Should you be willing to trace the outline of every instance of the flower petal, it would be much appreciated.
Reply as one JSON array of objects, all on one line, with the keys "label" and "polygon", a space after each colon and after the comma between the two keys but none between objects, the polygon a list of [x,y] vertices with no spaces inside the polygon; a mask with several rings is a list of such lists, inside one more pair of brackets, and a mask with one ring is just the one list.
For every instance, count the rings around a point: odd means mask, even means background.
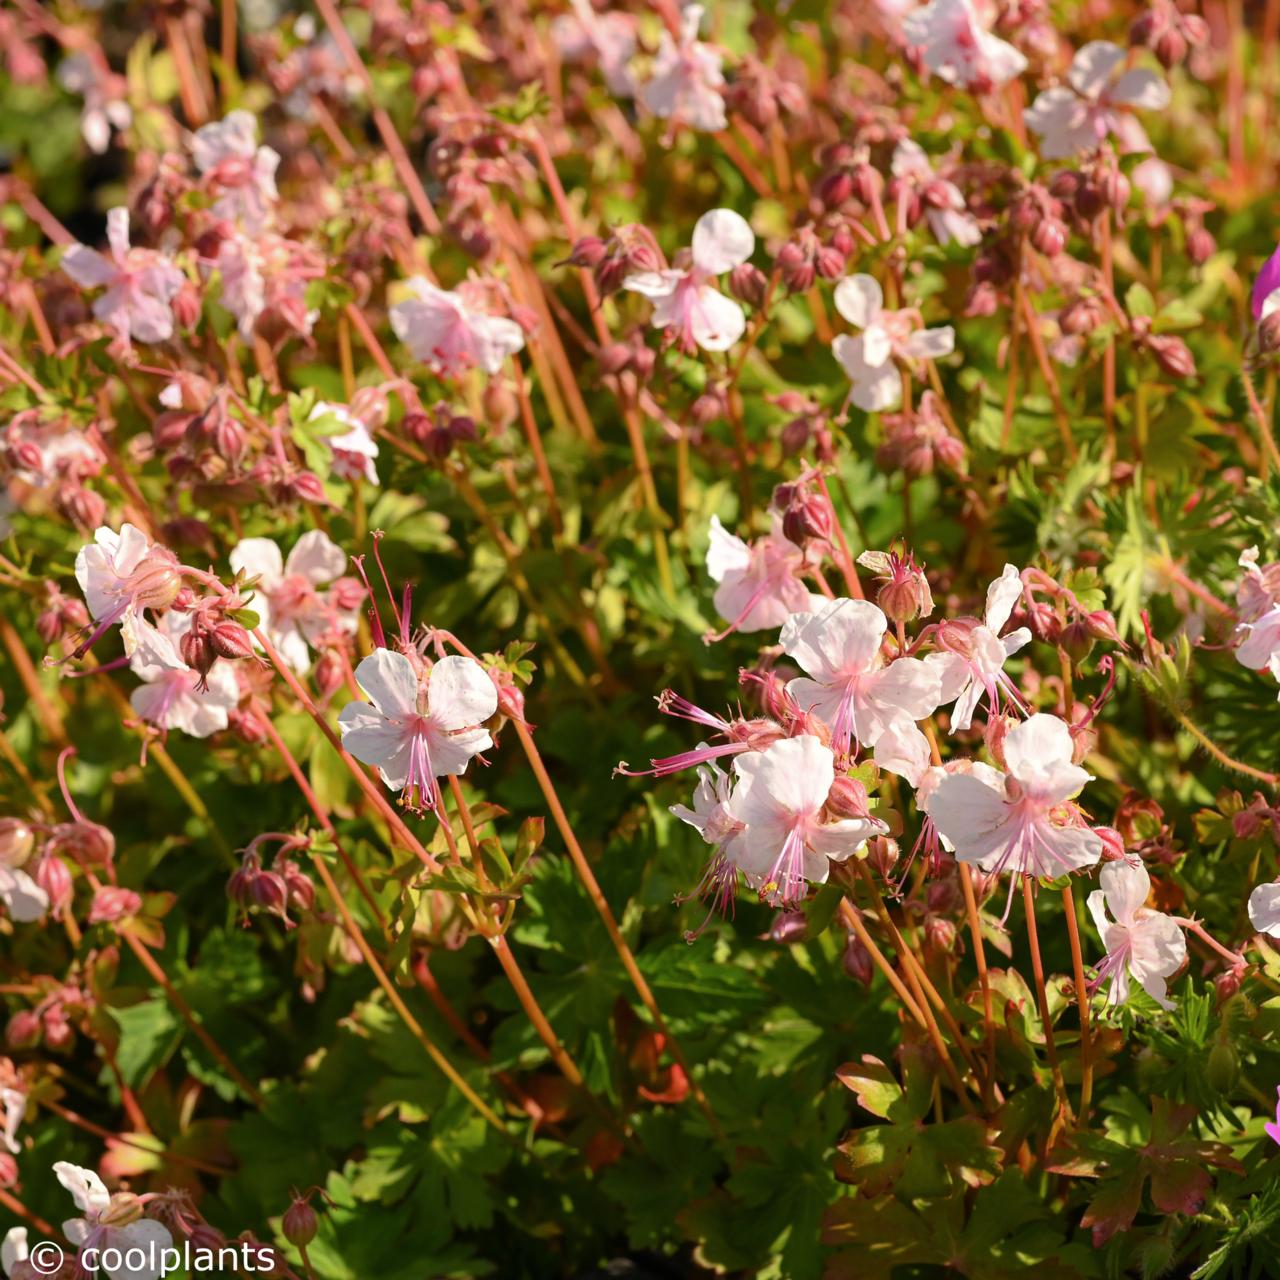
[{"label": "flower petal", "polygon": [[719,208],[710,211],[698,219],[692,236],[692,255],[695,266],[709,275],[720,275],[747,261],[754,251],[755,237],[747,221],[735,211],[725,208]]},{"label": "flower petal", "polygon": [[438,660],[431,669],[427,686],[428,711],[433,723],[448,731],[477,727],[494,715],[497,709],[497,692],[494,684],[482,666],[473,659],[459,655],[451,655]]},{"label": "flower petal", "polygon": [[408,717],[417,714],[418,675],[409,659],[403,654],[387,649],[379,649],[361,661],[354,674],[359,685],[369,696],[372,703],[385,716],[395,719]]},{"label": "flower petal", "polygon": [[875,278],[864,273],[859,273],[839,281],[834,292],[834,302],[839,313],[851,324],[859,328],[866,328],[883,308],[883,291]]}]

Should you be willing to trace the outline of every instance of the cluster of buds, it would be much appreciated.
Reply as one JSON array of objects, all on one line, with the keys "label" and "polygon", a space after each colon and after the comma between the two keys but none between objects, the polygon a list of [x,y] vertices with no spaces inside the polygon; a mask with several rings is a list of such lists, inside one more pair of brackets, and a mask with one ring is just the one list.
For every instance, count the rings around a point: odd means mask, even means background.
[{"label": "cluster of buds", "polygon": [[1149,353],[1165,373],[1172,377],[1187,379],[1195,377],[1197,372],[1194,356],[1184,340],[1176,335],[1155,333],[1150,317],[1138,316],[1130,320],[1130,335],[1136,351]]},{"label": "cluster of buds", "polygon": [[836,280],[844,274],[848,255],[834,242],[823,243],[812,226],[798,228],[777,252],[775,266],[785,287],[792,292],[804,292],[813,286],[817,279]]},{"label": "cluster of buds", "polygon": [[775,486],[771,506],[782,515],[782,531],[786,538],[804,550],[814,542],[823,547],[831,541],[835,527],[835,516],[828,498],[813,486],[813,476],[803,476],[797,481]]},{"label": "cluster of buds", "polygon": [[37,632],[46,645],[50,646],[60,639],[83,630],[89,623],[89,614],[82,601],[67,595],[52,581],[45,581],[46,602],[36,621]]},{"label": "cluster of buds", "polygon": [[[229,878],[227,890],[232,902],[240,908],[247,926],[250,909],[258,909],[279,917],[288,930],[297,924],[287,914],[291,910],[300,913],[310,911],[315,905],[315,886],[311,879],[287,853],[308,848],[311,842],[306,836],[267,833],[256,838],[244,852],[241,865]],[[266,842],[276,842],[278,846],[270,869],[264,868],[258,848]]]},{"label": "cluster of buds", "polygon": [[1036,251],[1047,257],[1055,257],[1065,250],[1068,238],[1068,229],[1064,219],[1065,211],[1061,196],[1056,190],[1052,192],[1039,183],[1029,183],[1021,189],[1011,202],[1009,209],[1009,222],[1016,232],[1027,237]]},{"label": "cluster of buds", "polygon": [[879,583],[876,602],[887,618],[894,623],[904,623],[931,616],[934,606],[931,590],[923,568],[917,565],[912,553],[865,551],[858,556],[858,563],[872,572]]},{"label": "cluster of buds", "polygon": [[1132,184],[1118,166],[1114,154],[1105,151],[1079,169],[1062,171],[1055,175],[1050,187],[1053,196],[1084,226],[1091,225],[1108,210],[1120,215],[1127,208],[1132,192]]},{"label": "cluster of buds", "polygon": [[606,296],[620,291],[626,279],[633,274],[660,271],[666,267],[665,259],[652,233],[641,224],[627,224],[614,229],[607,240],[594,236],[582,237],[574,245],[567,263],[591,271],[600,294]]},{"label": "cluster of buds", "polygon": [[819,402],[796,391],[787,391],[766,397],[770,402],[790,417],[780,430],[780,441],[784,455],[792,457],[811,450],[819,462],[832,462],[835,457],[835,443],[826,414],[822,410]]},{"label": "cluster of buds", "polygon": [[430,458],[441,460],[449,456],[454,447],[475,441],[477,433],[476,423],[470,415],[458,412],[444,402],[438,402],[430,413],[416,412],[407,414],[402,423],[404,432],[421,447]]},{"label": "cluster of buds", "polygon": [[915,409],[884,415],[885,438],[877,450],[877,462],[887,469],[900,469],[910,478],[928,475],[940,467],[962,477],[966,473],[967,455],[965,443],[949,430],[940,410],[937,398],[932,391],[925,391]]},{"label": "cluster of buds", "polygon": [[225,597],[207,597],[197,602],[188,612],[191,624],[179,640],[179,650],[183,661],[201,677],[196,689],[207,689],[207,675],[219,659],[237,660],[254,657],[253,640],[244,626],[232,616],[241,607],[238,597]]},{"label": "cluster of buds", "polygon": [[748,55],[737,68],[733,83],[725,95],[726,104],[730,111],[749,121],[758,130],[767,130],[777,124],[783,114],[802,115],[807,110],[808,98],[802,86],[780,75],[777,70]]},{"label": "cluster of buds", "polygon": [[653,374],[657,358],[653,349],[645,343],[642,332],[635,331],[627,337],[600,348],[597,359],[602,372],[608,376],[615,376],[625,373],[631,373],[643,383]]},{"label": "cluster of buds", "polygon": [[1204,46],[1208,41],[1210,32],[1207,22],[1199,15],[1182,12],[1172,0],[1152,0],[1151,8],[1137,17],[1130,26],[1129,39],[1131,46],[1149,48],[1166,69],[1179,65],[1186,57],[1190,49]]},{"label": "cluster of buds", "polygon": [[65,1052],[71,1048],[76,1034],[76,1025],[93,1002],[89,992],[73,984],[63,984],[50,991],[33,1008],[17,1010],[9,1019],[5,1031],[6,1046],[12,1051],[28,1050],[41,1046],[55,1052]]},{"label": "cluster of buds", "polygon": [[846,142],[838,142],[825,149],[818,158],[823,170],[814,187],[816,201],[824,208],[831,211],[843,210],[854,201],[857,208],[868,208],[881,202],[885,184],[884,178],[870,161],[865,147]]}]

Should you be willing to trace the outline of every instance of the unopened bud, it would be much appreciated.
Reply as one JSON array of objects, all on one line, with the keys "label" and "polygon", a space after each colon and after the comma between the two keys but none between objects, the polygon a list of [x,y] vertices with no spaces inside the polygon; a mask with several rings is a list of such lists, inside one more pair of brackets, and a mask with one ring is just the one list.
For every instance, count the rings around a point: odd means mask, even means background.
[{"label": "unopened bud", "polygon": [[47,895],[52,911],[60,913],[71,903],[74,890],[71,871],[63,860],[53,853],[45,853],[36,862],[33,869],[33,877],[36,883]]},{"label": "unopened bud", "polygon": [[742,263],[732,269],[729,275],[728,284],[730,293],[740,301],[755,309],[759,309],[763,304],[768,292],[768,279],[759,268],[750,263]]},{"label": "unopened bud", "polygon": [[1196,375],[1196,367],[1193,355],[1187,345],[1181,338],[1171,335],[1154,335],[1148,341],[1148,346],[1163,371],[1174,377],[1191,378]]},{"label": "unopened bud", "polygon": [[252,639],[248,631],[240,624],[230,619],[223,619],[208,632],[210,646],[217,657],[233,660],[251,657],[254,652]]},{"label": "unopened bud", "polygon": [[811,540],[829,541],[833,534],[834,524],[831,507],[824,497],[814,492],[795,497],[784,513],[782,524],[784,536],[797,545],[803,547]]},{"label": "unopened bud", "polygon": [[1062,253],[1066,246],[1068,236],[1065,224],[1056,219],[1045,218],[1040,221],[1031,234],[1032,243],[1037,250],[1047,257],[1054,257]]},{"label": "unopened bud", "polygon": [[21,1050],[33,1048],[39,1043],[41,1036],[41,1022],[39,1016],[30,1010],[20,1010],[9,1019],[6,1028],[6,1044],[12,1050]]},{"label": "unopened bud", "polygon": [[281,1227],[283,1236],[294,1246],[304,1247],[314,1239],[318,1231],[318,1219],[314,1210],[306,1200],[299,1198],[294,1200],[283,1216]]},{"label": "unopened bud", "polygon": [[21,819],[14,817],[2,817],[0,821],[0,866],[11,868],[18,868],[26,864],[34,849],[35,837],[29,825]]},{"label": "unopened bud", "polygon": [[96,890],[91,906],[89,917],[89,924],[112,923],[136,914],[141,909],[142,901],[140,895],[129,889],[117,886],[107,885]]},{"label": "unopened bud", "polygon": [[826,807],[834,817],[841,819],[867,818],[870,813],[868,797],[865,786],[856,779],[841,775],[834,779],[826,800]]},{"label": "unopened bud", "polygon": [[850,934],[847,939],[843,959],[843,966],[846,973],[865,987],[870,987],[874,974],[874,965],[869,952],[854,934]]}]

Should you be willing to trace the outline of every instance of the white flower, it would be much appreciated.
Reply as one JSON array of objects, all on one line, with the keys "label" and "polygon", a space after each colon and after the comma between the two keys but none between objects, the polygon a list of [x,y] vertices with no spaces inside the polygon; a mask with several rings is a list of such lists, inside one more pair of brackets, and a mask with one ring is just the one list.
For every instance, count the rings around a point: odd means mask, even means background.
[{"label": "white flower", "polygon": [[1156,72],[1136,68],[1114,76],[1127,57],[1125,49],[1106,41],[1092,41],[1077,51],[1068,74],[1069,86],[1059,86],[1043,91],[1023,114],[1028,128],[1041,137],[1040,154],[1046,159],[1060,159],[1096,149],[1110,133],[1116,135],[1122,152],[1145,152],[1153,149],[1140,123],[1124,109],[1165,110],[1171,98],[1169,86]]},{"label": "white flower", "polygon": [[25,1116],[26,1108],[26,1094],[14,1088],[6,1088],[0,1091],[0,1103],[3,1103],[4,1113],[3,1131],[0,1135],[0,1140],[10,1153],[15,1155],[21,1150],[16,1137],[17,1131]]},{"label": "white flower", "polygon": [[1088,826],[1067,825],[1076,815],[1064,807],[1093,776],[1072,762],[1073,748],[1069,727],[1053,715],[1037,714],[1009,731],[1003,745],[1008,772],[949,774],[940,780],[927,808],[940,833],[952,843],[959,861],[976,865],[988,873],[1010,872],[1049,879],[1098,863],[1102,852],[1102,839]]},{"label": "white flower", "polygon": [[1240,642],[1234,651],[1238,662],[1253,670],[1267,670],[1275,678],[1280,680],[1280,605],[1272,605],[1253,620],[1239,625],[1237,632]]},{"label": "white flower", "polygon": [[705,841],[731,861],[736,862],[744,826],[728,812],[727,805],[731,792],[731,779],[713,762],[709,762],[697,768],[698,783],[694,793],[692,809],[682,805],[670,806],[670,812],[700,832]]},{"label": "white flower", "polygon": [[236,707],[241,696],[234,666],[224,659],[217,659],[203,678],[181,658],[179,646],[181,639],[191,628],[191,616],[170,610],[148,637],[148,643],[135,651],[130,660],[131,668],[145,683],[130,694],[131,706],[143,720],[164,731],[177,729],[195,738],[204,738],[228,726],[228,713]]},{"label": "white flower", "polygon": [[439,799],[437,777],[463,774],[471,757],[492,747],[492,740],[483,725],[497,710],[497,689],[478,662],[458,655],[442,658],[432,666],[424,685],[406,655],[381,648],[360,663],[354,675],[371,702],[350,702],[338,717],[345,749],[362,762],[377,766],[387,787],[402,792],[405,804],[421,808],[433,808]]},{"label": "white flower", "polygon": [[723,58],[720,49],[696,39],[705,7],[692,3],[683,9],[680,38],[678,44],[667,31],[663,31],[653,67],[653,76],[641,90],[641,101],[655,116],[702,131],[715,132],[726,128],[727,118],[721,89],[724,83],[722,68]]},{"label": "white flower", "polygon": [[816,612],[798,612],[789,617],[781,629],[780,642],[785,652],[799,663],[808,676],[790,680],[786,690],[800,710],[817,715],[830,729],[835,750],[845,756],[853,743],[873,748],[887,728],[898,720],[917,721],[933,713],[939,702],[941,692],[938,671],[919,659],[902,657],[886,665],[881,649],[888,623],[883,611],[868,601],[839,598],[824,602]]},{"label": "white flower", "polygon": [[81,119],[81,133],[90,150],[97,154],[103,154],[109,147],[112,129],[124,131],[132,122],[131,108],[122,95],[125,83],[121,77],[112,74],[99,53],[96,57],[84,52],[71,54],[58,66],[57,79],[64,89],[84,97]]},{"label": "white flower", "polygon": [[266,225],[278,194],[274,177],[281,158],[271,147],[257,145],[257,121],[250,112],[238,110],[230,113],[221,121],[206,124],[194,133],[191,144],[193,157],[200,172],[220,194],[209,211],[217,218],[240,222],[250,231],[260,230]]},{"label": "white flower", "polygon": [[[1105,864],[1099,876],[1101,888],[1090,893],[1086,903],[1108,953],[1097,967],[1097,983],[1110,979],[1109,1006],[1127,1001],[1131,976],[1167,1011],[1175,1006],[1167,997],[1166,979],[1180,968],[1188,956],[1183,932],[1170,916],[1143,905],[1150,891],[1150,878],[1144,866],[1123,860]],[[1107,907],[1113,918],[1108,920]]]},{"label": "white flower", "polygon": [[163,1273],[162,1251],[173,1246],[171,1233],[158,1221],[140,1216],[129,1219],[133,1212],[142,1213],[135,1198],[112,1197],[96,1173],[65,1162],[56,1162],[53,1167],[59,1181],[71,1194],[84,1217],[66,1221],[61,1225],[66,1238],[79,1249],[96,1249],[99,1257],[108,1250],[119,1251],[122,1261],[129,1250],[141,1250],[145,1260],[140,1268],[122,1265],[114,1269],[103,1268],[113,1280],[159,1280]]},{"label": "white flower", "polygon": [[924,65],[946,83],[980,92],[989,92],[1020,75],[1027,65],[1025,57],[1013,46],[992,34],[979,19],[972,0],[933,0],[905,18],[902,25],[906,43],[922,48]]},{"label": "white flower", "polygon": [[134,339],[148,343],[163,342],[173,336],[174,319],[170,304],[185,282],[183,272],[162,255],[151,250],[130,248],[128,208],[118,207],[110,210],[106,219],[110,258],[82,244],[72,245],[63,255],[60,268],[82,288],[104,287],[106,291],[94,302],[92,310],[96,319],[115,328],[126,343]]},{"label": "white flower", "polygon": [[41,919],[49,908],[48,896],[35,880],[22,869],[0,865],[0,896],[11,918],[17,923],[29,923]]},{"label": "white flower", "polygon": [[97,624],[92,638],[79,648],[82,653],[109,626],[119,623],[126,654],[131,656],[138,646],[144,628],[152,630],[142,617],[145,608],[163,608],[172,603],[181,587],[178,563],[172,553],[152,541],[140,530],[126,521],[118,533],[103,525],[95,531],[94,542],[81,548],[75,562],[75,575],[91,615]]},{"label": "white flower", "polygon": [[634,96],[637,85],[628,65],[635,52],[637,43],[635,17],[619,10],[596,13],[589,0],[571,0],[573,13],[559,16],[552,21],[551,34],[562,58],[567,61],[581,60],[593,55],[597,58],[606,84],[615,96],[627,98]]},{"label": "white flower", "polygon": [[714,605],[720,616],[730,621],[729,631],[750,632],[778,627],[793,613],[808,607],[811,594],[799,576],[805,565],[805,553],[782,533],[781,518],[775,514],[771,532],[749,544],[725,530],[717,516],[712,516],[706,562],[708,574],[718,585],[713,598]]},{"label": "white flower", "polygon": [[724,806],[725,815],[746,827],[737,838],[735,856],[741,868],[760,883],[762,895],[776,904],[794,903],[805,895],[805,881],[822,884],[828,879],[830,861],[844,861],[873,836],[887,832],[885,824],[874,818],[824,821],[823,811],[835,774],[833,753],[811,734],[777,741],[763,751],[736,756],[733,767],[739,781]]},{"label": "white flower", "polygon": [[745,314],[739,303],[718,291],[710,281],[748,260],[755,249],[755,237],[745,219],[732,210],[719,208],[702,215],[694,227],[690,268],[685,271],[673,269],[635,273],[625,278],[622,287],[653,299],[652,326],[674,329],[678,346],[688,351],[698,346],[707,351],[727,351],[741,338],[746,326]]},{"label": "white flower", "polygon": [[1258,886],[1251,892],[1248,902],[1248,913],[1255,930],[1280,939],[1280,882],[1269,882]]},{"label": "white flower", "polygon": [[867,412],[880,412],[895,408],[901,401],[901,377],[893,359],[936,359],[954,351],[954,330],[949,326],[932,329],[921,329],[919,313],[912,310],[887,311],[883,309],[883,291],[873,276],[859,273],[844,279],[836,286],[834,300],[838,311],[851,324],[864,331],[856,336],[841,334],[833,341],[833,352],[844,367],[852,383],[851,398],[857,406]]},{"label": "white flower", "polygon": [[1172,172],[1164,161],[1153,155],[1137,164],[1131,174],[1133,184],[1142,194],[1147,204],[1156,209],[1164,209],[1169,205],[1173,193],[1174,183]]},{"label": "white flower", "polygon": [[519,324],[508,318],[491,315],[473,306],[469,296],[472,290],[445,291],[420,277],[413,277],[406,284],[413,296],[390,307],[391,324],[398,338],[405,343],[414,357],[442,376],[458,376],[477,366],[490,375],[497,374],[508,357],[523,349],[525,342],[524,333]]},{"label": "white flower", "polygon": [[941,651],[925,659],[939,670],[942,683],[941,705],[955,701],[951,717],[952,730],[968,730],[983,691],[987,692],[990,709],[998,711],[1001,692],[1017,706],[1022,707],[1022,700],[1011,680],[1002,672],[1005,661],[1031,641],[1031,631],[1021,627],[1001,638],[1000,633],[1022,591],[1021,575],[1014,565],[1006,565],[1001,577],[990,583],[987,594],[984,623],[968,627],[961,624],[943,623],[937,634]]},{"label": "white flower", "polygon": [[379,455],[379,448],[367,425],[347,408],[341,405],[322,401],[316,404],[309,415],[308,422],[327,417],[335,418],[350,428],[347,432],[325,437],[324,442],[333,455],[333,472],[348,481],[361,478],[374,485],[380,483],[374,461]]},{"label": "white flower", "polygon": [[284,562],[276,542],[265,538],[244,538],[228,556],[233,570],[258,579],[251,607],[259,615],[260,625],[285,662],[292,670],[303,674],[310,668],[310,646],[320,646],[328,633],[354,634],[357,624],[356,610],[338,608],[324,587],[341,576],[348,560],[345,554],[323,531],[313,530],[301,536]]},{"label": "white flower", "polygon": [[0,1265],[7,1277],[13,1276],[16,1266],[20,1263],[27,1263],[29,1258],[28,1239],[28,1229],[24,1226],[15,1226],[8,1229],[0,1245]]},{"label": "white flower", "polygon": [[981,241],[982,233],[977,221],[968,211],[964,197],[956,184],[935,175],[924,149],[907,137],[897,144],[890,167],[894,177],[917,188],[924,207],[925,217],[936,240],[943,246],[953,241],[965,247],[971,247]]}]

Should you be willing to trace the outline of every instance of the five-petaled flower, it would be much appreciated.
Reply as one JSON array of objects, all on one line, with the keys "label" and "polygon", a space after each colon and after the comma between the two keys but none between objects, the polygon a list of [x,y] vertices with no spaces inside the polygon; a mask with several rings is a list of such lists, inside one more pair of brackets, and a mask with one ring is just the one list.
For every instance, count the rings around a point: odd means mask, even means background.
[{"label": "five-petaled flower", "polygon": [[833,295],[838,312],[851,324],[863,331],[859,335],[838,334],[831,347],[852,382],[851,400],[865,412],[881,412],[898,407],[902,396],[901,374],[894,360],[937,359],[954,351],[954,330],[949,326],[930,329],[922,328],[919,313],[912,309],[885,311],[882,287],[872,276],[859,273],[841,280]]},{"label": "five-petaled flower", "polygon": [[1086,904],[1108,953],[1098,966],[1095,986],[1109,980],[1108,1005],[1124,1003],[1129,995],[1131,976],[1167,1011],[1175,1006],[1167,997],[1166,979],[1180,968],[1188,955],[1183,931],[1171,917],[1144,905],[1150,892],[1150,878],[1142,863],[1121,860],[1105,864],[1099,878],[1101,888],[1090,893]]},{"label": "five-petaled flower", "polygon": [[230,662],[218,658],[203,675],[191,667],[182,659],[179,646],[182,636],[191,629],[191,615],[169,610],[149,637],[149,642],[132,655],[130,666],[144,683],[130,694],[131,706],[143,720],[163,731],[177,729],[195,738],[204,738],[227,727],[229,714],[239,703],[240,691],[234,667]]},{"label": "five-petaled flower", "polygon": [[106,291],[92,304],[94,317],[115,329],[126,343],[134,339],[147,343],[164,342],[174,335],[174,318],[171,304],[185,282],[185,275],[171,260],[152,250],[130,247],[128,208],[118,207],[108,211],[107,228],[110,257],[79,243],[70,247],[63,255],[60,267],[77,284],[86,289],[103,287]]},{"label": "five-petaled flower", "polygon": [[663,32],[653,66],[653,75],[641,91],[641,101],[655,116],[702,131],[715,132],[726,128],[727,118],[722,89],[724,82],[722,67],[723,58],[719,49],[697,38],[705,8],[699,4],[689,4],[682,11],[678,42],[668,31]]},{"label": "five-petaled flower", "polygon": [[118,533],[103,525],[96,530],[93,543],[83,546],[76,556],[75,575],[96,626],[91,636],[77,650],[83,654],[109,626],[119,623],[126,654],[131,655],[152,629],[143,616],[146,609],[164,609],[174,602],[181,588],[180,566],[175,556],[164,547],[152,543],[144,532],[126,521]]},{"label": "five-petaled flower", "polygon": [[1062,159],[1094,150],[1110,135],[1115,135],[1123,152],[1148,152],[1152,147],[1140,123],[1128,112],[1132,109],[1163,111],[1170,101],[1169,85],[1157,73],[1144,69],[1131,69],[1115,75],[1128,56],[1123,48],[1107,41],[1092,41],[1075,54],[1068,76],[1068,84],[1044,90],[1023,114],[1028,127],[1041,138],[1040,151],[1044,159]]},{"label": "five-petaled flower", "polygon": [[341,577],[348,557],[323,531],[311,530],[301,537],[283,562],[278,544],[267,538],[244,538],[230,554],[231,568],[256,581],[252,608],[259,614],[260,626],[285,663],[296,672],[304,673],[310,668],[310,647],[318,647],[328,635],[353,635],[357,624],[356,609],[342,607],[325,587]]},{"label": "five-petaled flower", "polygon": [[728,350],[741,338],[747,323],[741,305],[715,288],[712,280],[749,260],[755,248],[755,236],[745,219],[734,211],[720,207],[701,216],[695,225],[689,268],[633,273],[625,278],[623,287],[654,300],[652,319],[654,327],[671,330],[677,346],[691,353],[696,347],[715,352]]},{"label": "five-petaled flower", "polygon": [[999,635],[1022,591],[1022,579],[1015,565],[1006,565],[1001,577],[991,583],[987,593],[984,621],[962,620],[943,622],[936,633],[939,651],[925,660],[939,669],[942,686],[941,704],[955,703],[951,716],[952,730],[968,730],[983,691],[987,693],[991,712],[999,709],[1001,695],[1020,709],[1024,706],[1021,697],[1003,669],[1006,660],[1025,646],[1032,639],[1030,630],[1022,626],[1003,637]]},{"label": "five-petaled flower", "polygon": [[854,743],[873,748],[888,727],[898,721],[915,722],[933,713],[941,698],[939,675],[934,666],[914,657],[899,657],[888,663],[881,649],[888,626],[885,614],[869,601],[838,598],[823,602],[816,612],[795,612],[782,627],[780,642],[785,652],[799,663],[807,675],[791,679],[786,689],[799,710],[818,716],[829,728],[836,753],[847,756]]},{"label": "five-petaled flower", "polygon": [[[172,1246],[172,1235],[162,1223],[143,1216],[143,1206],[138,1197],[124,1193],[112,1196],[96,1173],[60,1160],[52,1166],[58,1180],[71,1194],[83,1217],[65,1221],[62,1226],[65,1237],[80,1250],[95,1250],[111,1280],[159,1280],[164,1270],[162,1251]],[[134,1267],[127,1259],[127,1255],[136,1259],[141,1252],[142,1264]],[[104,1265],[111,1257],[120,1260],[114,1268]]]},{"label": "five-petaled flower", "polygon": [[708,575],[718,584],[713,599],[717,612],[730,622],[728,628],[711,638],[719,639],[733,631],[750,632],[780,626],[790,614],[809,607],[810,593],[800,576],[805,566],[805,553],[782,533],[781,517],[775,515],[770,533],[749,544],[725,530],[717,516],[712,516],[706,562]]},{"label": "five-petaled flower", "polygon": [[1007,731],[1003,748],[1007,772],[949,774],[940,780],[927,809],[937,828],[954,846],[957,858],[992,874],[1007,872],[1051,880],[1099,862],[1103,847],[1101,837],[1084,823],[1077,809],[1069,803],[1093,776],[1073,762],[1073,745],[1068,725],[1056,716],[1040,713]]},{"label": "five-petaled flower", "polygon": [[441,376],[457,377],[476,367],[491,375],[498,373],[507,358],[523,349],[525,340],[523,329],[514,320],[490,314],[479,307],[478,289],[464,285],[453,291],[444,290],[420,277],[412,277],[406,284],[410,296],[390,307],[390,317],[393,329],[415,358]]},{"label": "five-petaled flower", "polygon": [[210,210],[214,217],[240,223],[251,232],[266,227],[278,194],[274,180],[281,156],[271,148],[257,144],[257,122],[250,112],[238,110],[230,113],[221,121],[204,125],[192,136],[191,149],[196,166],[207,183],[218,195]]},{"label": "five-petaled flower", "polygon": [[906,16],[902,24],[904,37],[909,44],[921,48],[924,65],[946,83],[977,92],[989,92],[1020,75],[1027,65],[1025,57],[1018,49],[991,33],[980,19],[974,0],[931,0],[928,4]]},{"label": "five-petaled flower", "polygon": [[408,808],[435,809],[439,799],[438,777],[463,774],[470,759],[493,745],[484,723],[497,711],[497,689],[483,667],[471,658],[453,655],[437,660],[422,681],[413,662],[402,653],[381,648],[360,662],[354,675],[371,702],[350,702],[338,717],[344,747],[360,762],[377,766],[387,787],[402,792],[402,801]]},{"label": "five-petaled flower", "polygon": [[841,862],[855,853],[869,838],[889,830],[882,821],[872,818],[830,818],[823,812],[835,777],[835,756],[812,734],[779,740],[762,751],[735,757],[734,768],[738,781],[724,807],[725,815],[745,828],[735,838],[734,860],[760,888],[761,896],[775,905],[792,904],[805,896],[807,883],[826,883],[832,861]]}]

